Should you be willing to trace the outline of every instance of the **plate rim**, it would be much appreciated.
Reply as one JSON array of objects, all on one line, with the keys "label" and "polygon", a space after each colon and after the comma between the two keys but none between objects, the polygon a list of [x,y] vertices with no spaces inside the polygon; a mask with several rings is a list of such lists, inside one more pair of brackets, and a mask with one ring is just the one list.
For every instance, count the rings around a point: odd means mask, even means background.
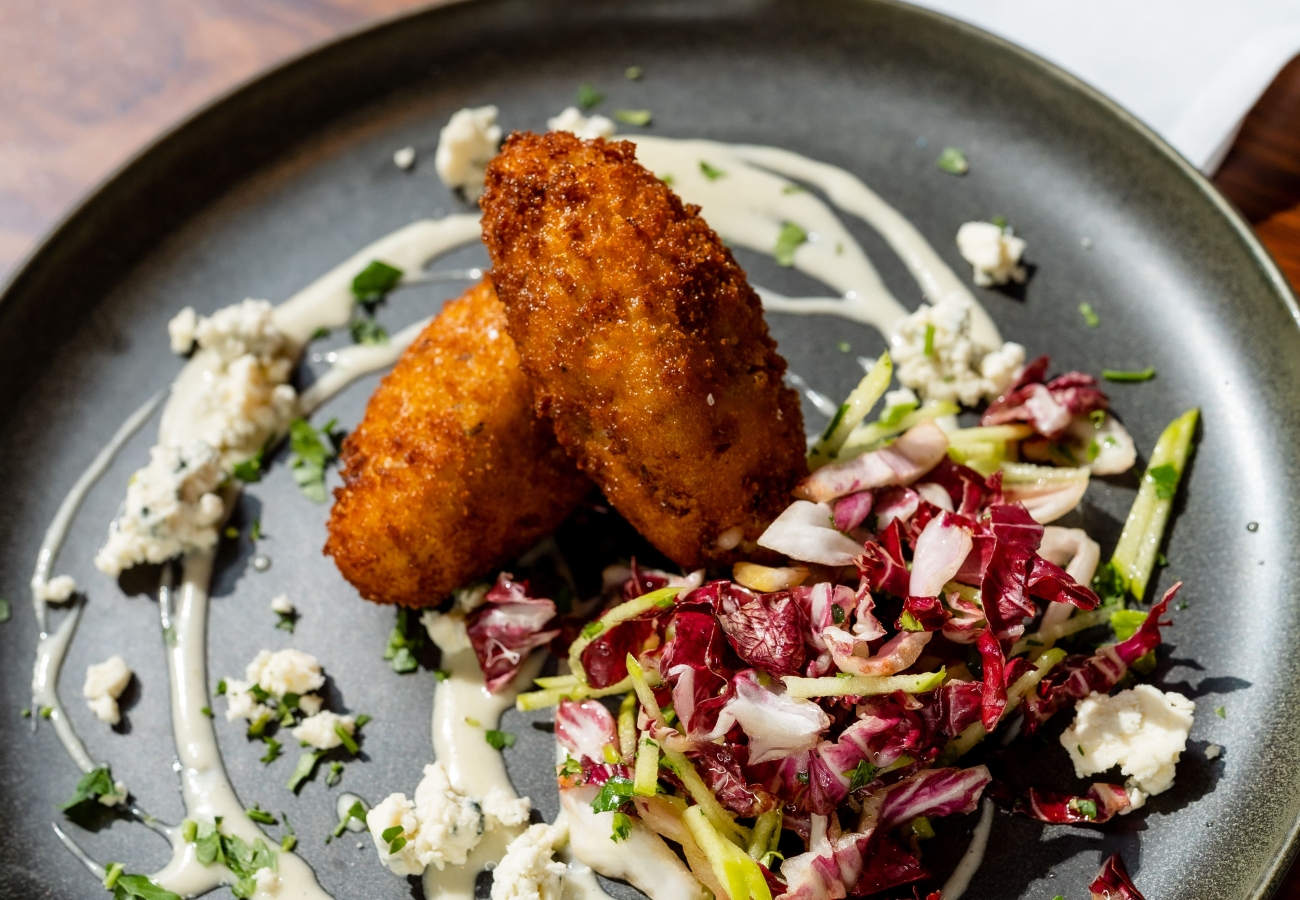
[{"label": "plate rim", "polygon": [[[172,149],[180,149],[192,133],[204,129],[206,122],[242,105],[273,82],[315,65],[320,58],[390,29],[399,29],[416,19],[438,16],[452,7],[468,7],[477,0],[429,0],[423,5],[378,17],[346,29],[328,39],[307,46],[225,88],[158,132],[93,184],[59,214],[15,264],[0,285],[0,314],[8,312],[28,281],[39,281],[40,270],[56,258],[64,241],[76,243],[72,233],[94,220],[101,208],[111,204],[116,193],[133,190],[131,181],[164,160]],[[960,33],[965,39],[1006,54],[1099,107],[1171,163],[1217,211],[1224,223],[1232,230],[1291,317],[1292,322],[1300,331],[1300,298],[1251,225],[1206,176],[1150,126],[1102,91],[1034,52],[1003,37],[946,14],[902,0],[828,0],[833,3],[880,7],[931,21],[936,26]],[[1266,900],[1275,894],[1300,850],[1300,818],[1298,814],[1248,895],[1251,900]],[[771,4],[799,3],[805,0],[763,0]],[[205,198],[196,208],[212,203],[214,198]],[[187,210],[181,218],[189,218],[196,210]]]}]

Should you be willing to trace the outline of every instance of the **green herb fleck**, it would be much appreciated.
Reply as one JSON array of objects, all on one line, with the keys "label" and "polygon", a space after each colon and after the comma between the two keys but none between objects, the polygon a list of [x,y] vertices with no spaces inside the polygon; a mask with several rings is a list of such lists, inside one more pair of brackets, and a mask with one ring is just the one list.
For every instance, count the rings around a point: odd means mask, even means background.
[{"label": "green herb fleck", "polygon": [[245,810],[246,816],[253,821],[261,824],[272,825],[278,824],[276,818],[269,812],[261,809],[259,804],[253,808]]},{"label": "green herb fleck", "polygon": [[700,160],[699,165],[700,171],[708,180],[713,181],[725,176],[726,172],[713,166],[704,160]]},{"label": "green herb fleck", "polygon": [[360,729],[373,720],[373,717],[368,714],[360,714],[355,721],[355,728]]},{"label": "green herb fleck", "polygon": [[808,190],[801,185],[792,183],[782,187],[782,194],[788,195],[791,194],[804,193]]},{"label": "green herb fleck", "polygon": [[472,727],[481,727],[481,723],[478,719],[470,717],[465,717],[464,722]]},{"label": "green herb fleck", "polygon": [[630,817],[626,814],[622,812],[614,812],[611,840],[617,843],[630,838],[632,830],[632,822]]},{"label": "green herb fleck", "polygon": [[879,767],[872,765],[864,759],[853,769],[842,774],[851,779],[849,791],[853,792],[865,787],[874,781],[879,771]]},{"label": "green herb fleck", "polygon": [[842,606],[836,605],[832,605],[831,610],[831,616],[834,624],[839,625],[843,623],[845,619],[845,612]]},{"label": "green herb fleck", "polygon": [[652,119],[652,111],[645,109],[619,109],[614,111],[614,118],[623,123],[635,126],[645,126],[649,125]]},{"label": "green herb fleck", "polygon": [[1105,380],[1113,382],[1142,382],[1150,380],[1155,377],[1156,371],[1154,367],[1148,367],[1141,370],[1122,370],[1102,369],[1102,376]]},{"label": "green herb fleck", "polygon": [[388,334],[385,328],[372,318],[366,317],[359,317],[350,324],[350,333],[354,344],[363,345],[386,345],[388,341]]},{"label": "green herb fleck", "polygon": [[113,892],[114,900],[182,900],[178,895],[163,888],[147,876],[140,874],[123,874],[121,863],[112,863],[105,876],[105,887]]},{"label": "green herb fleck", "polygon": [[20,710],[20,717],[27,719],[31,717],[32,713],[30,707],[25,707]]},{"label": "green herb fleck", "polygon": [[579,86],[576,96],[577,102],[580,107],[585,110],[590,109],[601,103],[604,99],[604,95],[589,83],[584,83]]},{"label": "green herb fleck", "polygon": [[1089,413],[1089,418],[1096,429],[1102,428],[1107,418],[1107,412],[1102,409],[1097,409]]},{"label": "green herb fleck", "polygon": [[255,454],[246,460],[236,463],[232,468],[232,473],[235,478],[245,483],[255,483],[260,481],[263,469],[264,449],[259,449]]},{"label": "green herb fleck", "polygon": [[992,224],[1005,231],[1008,227],[1009,223],[1007,217],[1000,215],[994,215],[990,220]]},{"label": "green herb fleck", "polygon": [[11,617],[11,606],[8,600],[0,597],[0,624],[2,624],[9,621]]},{"label": "green herb fleck", "polygon": [[778,264],[784,267],[792,267],[794,263],[795,250],[800,246],[808,241],[808,233],[797,224],[785,221],[778,235],[773,252],[775,260]]},{"label": "green herb fleck", "polygon": [[323,753],[319,751],[311,751],[302,753],[287,785],[290,791],[297,792],[301,785],[312,776]]},{"label": "green herb fleck", "polygon": [[1123,605],[1125,592],[1125,585],[1123,577],[1116,567],[1110,561],[1100,565],[1092,581],[1092,588],[1099,596],[1106,605]]},{"label": "green herb fleck", "polygon": [[415,671],[419,664],[416,654],[425,646],[425,634],[413,611],[401,606],[397,611],[394,626],[390,634],[383,658],[390,662],[390,668],[395,672],[403,674]]},{"label": "green herb fleck", "polygon": [[[363,824],[365,824],[366,811],[361,801],[357,800],[351,805],[340,820],[333,832],[333,837],[339,837],[353,819],[357,819]],[[401,826],[393,826],[398,828],[400,833]]]},{"label": "green herb fleck", "polygon": [[933,357],[935,354],[935,336],[936,330],[933,323],[927,323],[925,327],[923,352],[926,357]]},{"label": "green herb fleck", "polygon": [[339,738],[342,744],[348,751],[351,755],[356,756],[359,752],[359,746],[352,735],[348,732],[344,726],[340,723],[335,725],[334,732]]},{"label": "green herb fleck", "polygon": [[839,352],[847,354],[851,352],[851,345],[847,342],[842,342],[837,343],[837,348]]},{"label": "green herb fleck", "polygon": [[108,766],[99,766],[84,774],[78,782],[70,799],[58,807],[65,812],[70,811],[84,803],[91,801],[97,801],[101,798],[117,796],[115,784]]},{"label": "green herb fleck", "polygon": [[260,518],[254,518],[250,524],[249,537],[250,541],[257,541],[263,539],[265,535],[263,532]]},{"label": "green herb fleck", "polygon": [[354,278],[351,285],[352,293],[358,302],[370,304],[377,302],[397,286],[404,274],[402,270],[379,260],[374,260]]},{"label": "green herb fleck", "polygon": [[447,670],[439,669],[435,669],[432,674],[436,681],[441,682],[447,681],[451,674]]},{"label": "green herb fleck", "polygon": [[293,633],[298,616],[296,612],[291,612],[287,613],[278,613],[278,620],[275,627],[278,629]]},{"label": "green herb fleck", "polygon": [[297,844],[297,836],[293,834],[288,834],[283,837],[280,845],[283,852],[292,852],[295,848]]},{"label": "green herb fleck", "polygon": [[1179,474],[1173,465],[1167,463],[1147,470],[1146,477],[1154,486],[1157,497],[1161,500],[1170,500],[1176,492],[1179,479]]},{"label": "green herb fleck", "polygon": [[640,80],[643,76],[643,69],[639,66],[634,65],[627,68],[624,73],[627,80],[633,81]]},{"label": "green herb fleck", "polygon": [[325,782],[328,787],[332,787],[339,782],[345,766],[340,762],[336,761],[331,763],[330,768],[325,778]]},{"label": "green herb fleck", "polygon": [[1079,304],[1079,311],[1088,327],[1097,327],[1100,323],[1100,319],[1090,303],[1084,302]]},{"label": "green herb fleck", "polygon": [[106,868],[103,880],[103,884],[106,890],[113,890],[116,883],[124,871],[123,865],[118,862],[111,862]]},{"label": "green herb fleck", "polygon": [[279,758],[282,753],[282,743],[270,736],[263,736],[263,740],[266,746],[266,752],[260,759],[261,762],[268,764]]},{"label": "green herb fleck", "polygon": [[488,744],[498,751],[514,746],[516,742],[516,735],[511,732],[492,729],[485,730],[485,738]]},{"label": "green herb fleck", "polygon": [[801,771],[796,774],[796,780],[801,784],[807,785],[811,779],[808,771]]},{"label": "green herb fleck", "polygon": [[227,684],[224,678],[218,681],[214,693],[219,696],[227,694]]},{"label": "green herb fleck", "polygon": [[670,173],[666,173],[661,176],[659,180],[665,185],[671,187],[674,183],[675,179]]},{"label": "green herb fleck", "polygon": [[331,333],[331,329],[321,326],[316,328],[308,339],[312,341],[328,338]]},{"label": "green herb fleck", "polygon": [[620,776],[612,776],[606,780],[591,802],[591,808],[595,813],[614,812],[632,797],[634,792],[634,782],[630,779]]},{"label": "green herb fleck", "polygon": [[963,150],[953,147],[946,147],[936,161],[936,165],[940,170],[950,174],[960,176],[966,174],[969,170],[969,164]]},{"label": "green herb fleck", "polygon": [[1226,720],[1226,706],[1219,706],[1214,709],[1216,715],[1220,718]]},{"label": "green herb fleck", "polygon": [[200,710],[203,715],[209,718],[213,718],[213,712],[209,706],[203,706]]},{"label": "green herb fleck", "polygon": [[39,708],[39,717],[47,720],[51,718],[53,711],[53,707],[46,705],[44,705]]},{"label": "green herb fleck", "polygon": [[1068,802],[1068,808],[1090,820],[1096,820],[1098,815],[1095,801],[1087,799],[1073,798]]},{"label": "green herb fleck", "polygon": [[388,844],[390,855],[397,852],[406,845],[407,841],[404,835],[404,831],[402,825],[395,825],[386,829],[381,833],[381,837],[384,842]]},{"label": "green herb fleck", "polygon": [[318,431],[307,420],[299,418],[290,422],[289,431],[291,453],[289,462],[293,477],[303,495],[320,505],[326,503],[325,476],[325,466],[337,456],[338,445],[341,441],[341,435],[335,432],[336,420],[331,419]]}]

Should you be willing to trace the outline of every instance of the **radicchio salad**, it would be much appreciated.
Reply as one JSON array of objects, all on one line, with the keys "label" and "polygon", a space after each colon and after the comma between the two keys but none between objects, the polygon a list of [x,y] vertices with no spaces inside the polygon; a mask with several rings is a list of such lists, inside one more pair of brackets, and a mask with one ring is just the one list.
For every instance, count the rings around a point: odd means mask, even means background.
[{"label": "radicchio salad", "polygon": [[[1101,825],[1167,788],[1188,733],[1140,714],[1164,707],[1190,722],[1190,700],[1137,683],[1151,670],[1180,582],[1147,609],[1141,608],[1196,428],[1195,408],[1168,425],[1154,450],[1113,557],[1102,564],[1099,545],[1082,530],[1048,525],[1078,506],[1091,474],[1120,474],[1135,465],[1135,446],[1093,376],[1073,371],[1049,379],[1046,356],[1029,363],[973,428],[939,427],[956,409],[941,402],[890,404],[876,421],[864,421],[890,385],[892,363],[886,352],[844,404],[810,452],[812,472],[758,543],[789,560],[783,567],[739,562],[728,580],[623,565],[605,570],[606,595],[585,614],[556,615],[556,604],[503,573],[464,620],[489,690],[504,690],[531,649],[547,645],[570,673],[536,679],[537,689],[516,699],[521,711],[555,706],[555,735],[564,752],[556,777],[569,822],[609,830],[616,843],[646,830],[679,848],[695,877],[718,898],[808,900],[904,893],[933,900],[943,897],[924,860],[935,820],[990,806],[1050,823]],[[994,775],[1004,746],[1030,738],[1079,706],[1079,717],[1062,738],[1080,776],[1121,767],[1125,783],[1102,780],[1075,794],[1011,788]],[[1140,898],[1118,853],[1107,860],[1091,886],[1092,898]],[[985,825],[949,882],[960,894],[978,862],[989,828]],[[1115,703],[1137,712],[1139,727],[1117,735],[1103,707]],[[1086,703],[1098,718],[1083,722]]]}]

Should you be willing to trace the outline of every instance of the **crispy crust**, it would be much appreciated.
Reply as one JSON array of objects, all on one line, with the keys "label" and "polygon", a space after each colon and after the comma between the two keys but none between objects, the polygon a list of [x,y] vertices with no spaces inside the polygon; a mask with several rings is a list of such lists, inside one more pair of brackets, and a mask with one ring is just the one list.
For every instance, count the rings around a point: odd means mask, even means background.
[{"label": "crispy crust", "polygon": [[555,529],[591,487],[555,440],[549,422],[534,415],[532,392],[520,368],[518,354],[506,330],[504,309],[488,281],[448,304],[412,344],[372,396],[361,424],[346,440],[342,452],[344,487],[336,489],[325,552],[333,557],[341,573],[370,601],[416,607],[434,605],[454,590],[522,552]]},{"label": "crispy crust", "polygon": [[[561,131],[547,134],[515,133],[487,169],[487,189],[482,199],[484,238],[495,266],[493,276],[540,410],[552,419],[560,441],[616,507],[656,547],[684,567],[728,562],[753,549],[753,542],[790,501],[790,490],[807,470],[799,398],[781,382],[786,367],[767,331],[759,300],[736,261],[692,206],[685,206],[668,187],[636,161],[633,143],[582,140]],[[739,527],[745,540],[731,552],[718,546],[718,539]]]}]

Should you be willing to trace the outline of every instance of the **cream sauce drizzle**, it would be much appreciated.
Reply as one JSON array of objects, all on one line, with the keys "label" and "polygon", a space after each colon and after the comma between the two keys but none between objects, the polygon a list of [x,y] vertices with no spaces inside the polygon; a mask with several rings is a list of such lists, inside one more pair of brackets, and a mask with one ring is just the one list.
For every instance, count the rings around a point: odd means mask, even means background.
[{"label": "cream sauce drizzle", "polygon": [[980,818],[973,831],[970,843],[955,869],[944,884],[940,892],[943,900],[959,900],[968,887],[970,882],[982,864],[992,826],[994,809],[992,800],[986,797],[982,801]]},{"label": "cream sauce drizzle", "polygon": [[[771,255],[783,222],[796,222],[809,236],[794,252],[794,267],[840,292],[840,297],[792,298],[762,290],[765,307],[780,312],[834,314],[874,326],[886,336],[906,311],[883,283],[866,254],[827,205],[782,175],[819,187],[835,205],[874,226],[902,258],[928,300],[958,295],[971,302],[974,339],[993,348],[1002,342],[989,317],[916,229],[854,176],[844,170],[778,149],[638,136],[639,157],[654,171],[674,177],[674,186],[688,201],[700,204],[711,224],[729,242]],[[180,590],[159,589],[164,630],[175,637],[167,652],[174,728],[187,816],[206,818],[221,814],[225,828],[251,842],[263,834],[245,814],[223,767],[212,723],[200,710],[209,704],[206,681],[206,620],[212,553],[186,557]],[[408,272],[404,285],[432,279],[421,271],[430,258],[479,239],[479,216],[460,215],[415,222],[367,246],[274,309],[275,325],[301,349],[317,329],[345,326],[353,312],[352,278],[376,258]],[[484,752],[482,730],[466,724],[466,716],[493,724],[514,699],[514,690],[488,695],[472,652],[448,658],[452,676],[436,688],[433,719],[433,748],[458,788],[480,797],[496,786],[512,791],[500,754]],[[83,772],[95,766],[63,715],[56,688],[60,664],[81,612],[76,606],[53,635],[46,633],[44,603],[36,600],[42,635],[33,680],[35,703],[52,707],[51,719],[66,749]],[[351,347],[332,354],[330,369],[299,398],[299,410],[307,415],[357,377],[391,365],[427,322],[418,322],[394,336],[388,345]],[[129,419],[72,488],[47,532],[34,577],[47,579],[72,517],[85,494],[127,440],[156,408],[157,398]],[[425,872],[425,892],[431,899],[472,900],[477,873],[502,857],[506,845],[521,829],[499,829],[486,835],[465,866]],[[158,826],[173,842],[174,858],[155,878],[166,888],[192,897],[231,880],[228,870],[200,866],[178,832]],[[281,898],[326,898],[309,867],[292,853],[280,852]],[[564,896],[592,900],[606,898],[588,867],[571,860]],[[168,406],[186,404],[199,383],[182,372]],[[515,683],[527,684],[540,668],[540,654],[529,658]],[[726,172],[711,181],[700,170],[701,159]],[[813,403],[826,399],[805,385],[805,393]]]}]

